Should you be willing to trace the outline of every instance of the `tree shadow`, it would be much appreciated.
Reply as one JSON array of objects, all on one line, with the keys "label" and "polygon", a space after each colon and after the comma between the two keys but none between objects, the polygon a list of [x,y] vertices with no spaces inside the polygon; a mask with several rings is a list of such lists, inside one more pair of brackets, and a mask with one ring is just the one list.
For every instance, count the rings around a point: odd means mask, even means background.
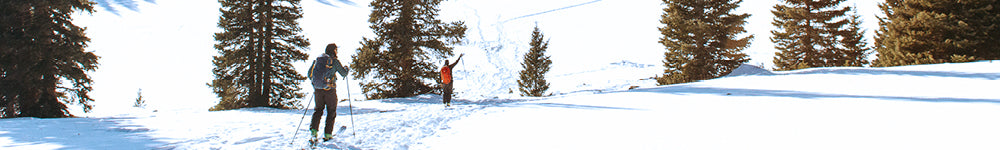
[{"label": "tree shadow", "polygon": [[[558,103],[520,103],[523,102],[541,100],[545,99],[487,99],[475,101],[464,99],[452,99],[452,104],[457,105],[471,105],[494,106],[503,107],[524,106],[529,105],[547,107],[567,108],[576,109],[606,109],[629,110],[643,110],[641,109],[618,107],[595,106],[587,105],[568,104]],[[424,94],[419,96],[403,98],[393,98],[380,100],[386,103],[409,104],[443,104],[442,100],[442,96],[434,94]]]},{"label": "tree shadow", "polygon": [[619,107],[600,106],[584,105],[572,104],[556,103],[514,103],[516,104],[506,105],[502,107],[517,106],[525,106],[529,105],[534,106],[551,107],[556,108],[580,109],[586,109],[590,110],[601,109],[622,110],[645,110],[643,109]]},{"label": "tree shadow", "polygon": [[[126,8],[132,11],[136,11],[136,12],[140,11],[138,7],[138,1],[136,0],[95,0],[98,6],[118,16],[121,16],[119,11],[116,7],[116,5],[122,7]],[[146,2],[153,3],[151,4],[156,4],[155,0],[143,0]]]},{"label": "tree shadow", "polygon": [[[265,107],[241,108],[243,109],[231,110],[234,111],[243,111],[261,113],[289,114],[300,115],[312,115],[315,111],[314,106],[310,106],[310,108],[304,109],[280,109]],[[348,115],[352,113],[356,115],[359,114],[375,113],[394,112],[401,110],[384,110],[373,108],[356,108],[356,107],[351,110],[352,107],[346,104],[346,102],[340,102],[337,107],[336,110],[337,115]]]},{"label": "tree shadow", "polygon": [[143,133],[150,131],[150,129],[135,125],[122,124],[121,122],[131,118],[48,118],[44,119],[36,118],[11,118],[9,119],[0,119],[0,137],[8,137],[14,144],[0,146],[0,149],[35,149],[53,146],[59,149],[155,149],[166,143],[159,142]]},{"label": "tree shadow", "polygon": [[962,78],[977,78],[982,79],[995,80],[1000,79],[1000,73],[968,73],[956,72],[934,71],[920,71],[898,70],[872,69],[874,68],[817,68],[804,71],[789,73],[787,74],[834,74],[857,75],[894,75],[917,76],[945,77]]},{"label": "tree shadow", "polygon": [[[318,2],[322,4],[338,8],[340,8],[340,6],[338,6],[331,2],[327,0],[315,0]],[[342,4],[345,4],[351,6],[357,7],[358,5],[355,3],[349,0],[336,0]]]},{"label": "tree shadow", "polygon": [[[423,94],[418,96],[402,98],[391,98],[378,100],[385,103],[410,104],[443,104],[443,98],[441,95],[433,94]],[[520,102],[531,101],[528,99],[486,99],[474,101],[467,99],[461,99],[453,98],[451,101],[452,104],[459,105],[495,105]]]},{"label": "tree shadow", "polygon": [[928,97],[916,97],[894,96],[860,95],[838,94],[832,94],[805,92],[801,91],[777,90],[749,89],[726,88],[706,87],[698,87],[687,85],[680,85],[676,86],[670,86],[642,89],[637,89],[623,92],[648,92],[657,93],[680,94],[713,94],[723,96],[757,96],[780,97],[789,97],[809,99],[828,98],[863,98],[905,101],[928,102],[948,102],[971,103],[987,103],[1000,104],[1000,99],[988,99],[966,98],[940,97],[936,97],[932,98]]}]

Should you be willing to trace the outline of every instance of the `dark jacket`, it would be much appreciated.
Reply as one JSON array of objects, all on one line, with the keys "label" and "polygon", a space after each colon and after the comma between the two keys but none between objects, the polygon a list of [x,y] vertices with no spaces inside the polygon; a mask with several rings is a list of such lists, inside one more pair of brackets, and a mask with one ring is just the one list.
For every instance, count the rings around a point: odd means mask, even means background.
[{"label": "dark jacket", "polygon": [[308,78],[312,80],[312,84],[315,89],[326,89],[335,88],[335,84],[333,82],[337,79],[335,75],[337,73],[346,78],[348,70],[342,66],[342,64],[337,60],[324,53],[320,56],[316,58],[310,68],[308,74]]}]

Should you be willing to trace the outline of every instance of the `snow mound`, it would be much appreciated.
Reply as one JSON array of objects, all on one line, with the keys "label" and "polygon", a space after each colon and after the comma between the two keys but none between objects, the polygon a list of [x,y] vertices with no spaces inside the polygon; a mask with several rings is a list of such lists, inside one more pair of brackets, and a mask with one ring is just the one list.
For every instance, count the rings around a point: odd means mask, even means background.
[{"label": "snow mound", "polygon": [[726,76],[736,76],[755,75],[775,75],[771,71],[764,69],[760,67],[746,64],[742,64],[737,68],[735,69],[730,73]]}]

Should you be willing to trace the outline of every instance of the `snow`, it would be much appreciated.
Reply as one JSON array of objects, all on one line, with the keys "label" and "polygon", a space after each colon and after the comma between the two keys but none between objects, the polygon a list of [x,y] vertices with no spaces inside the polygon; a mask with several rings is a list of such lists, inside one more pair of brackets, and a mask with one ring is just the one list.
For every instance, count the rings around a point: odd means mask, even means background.
[{"label": "snow", "polygon": [[[1000,84],[1000,70],[982,68],[999,68],[1000,62],[981,61],[977,62],[878,68],[835,67],[776,72],[772,75],[743,75],[683,84],[614,90],[582,91],[541,98],[484,99],[478,100],[456,99],[453,107],[442,107],[439,95],[424,95],[413,97],[353,102],[353,123],[346,101],[339,104],[336,126],[348,126],[347,130],[319,149],[662,149],[999,149],[995,141],[1000,140],[1000,120],[996,119],[1000,113],[1000,97],[991,86]],[[306,147],[308,120],[297,128],[303,113],[312,114],[311,110],[287,110],[257,108],[212,112],[205,112],[199,109],[162,111],[135,108],[129,113],[116,116],[56,119],[17,118],[0,120],[0,149],[297,149]],[[609,77],[622,70],[642,70],[626,64],[609,69],[579,73]]]},{"label": "snow", "polygon": [[[1000,99],[993,88],[987,88],[998,83],[999,71],[994,69],[989,73],[972,73],[999,67],[998,63],[979,62],[975,63],[930,65],[888,68],[825,68],[781,73],[777,75],[752,75],[732,77],[693,83],[624,91],[555,97],[546,100],[523,102],[488,108],[481,113],[451,123],[453,131],[426,139],[421,148],[434,149],[721,149],[995,149],[1000,146],[991,141],[1000,139],[997,116]],[[948,72],[934,71],[959,66],[977,66]]]},{"label": "snow", "polygon": [[[657,43],[661,1],[570,0],[541,2],[526,0],[496,1],[449,0],[442,4],[441,18],[446,21],[464,20],[469,28],[467,40],[454,52],[467,54],[455,70],[456,96],[452,107],[442,107],[438,94],[403,98],[342,102],[338,106],[335,127],[348,126],[347,130],[321,149],[1000,149],[1000,119],[1000,96],[993,87],[1000,84],[1000,62],[987,61],[879,68],[839,67],[816,68],[788,71],[768,71],[774,50],[769,40],[769,9],[778,1],[746,2],[739,10],[753,14],[747,26],[750,33],[755,35],[754,43],[747,51],[752,60],[723,78],[659,87],[653,77],[662,74],[662,46]],[[45,119],[31,118],[0,119],[0,149],[298,149],[306,147],[308,119],[313,109],[287,110],[256,108],[210,112],[206,110],[218,101],[205,84],[211,80],[212,33],[217,32],[218,2],[197,0],[139,2],[117,11],[75,15],[75,22],[88,28],[87,33],[92,39],[89,49],[101,56],[99,71],[90,73],[95,81],[91,96],[96,99],[93,113],[84,113],[70,105],[80,118]],[[342,47],[341,59],[352,55],[361,37],[371,37],[367,22],[367,0],[304,0],[305,17],[301,21],[303,33],[313,44],[306,52],[316,57],[326,43],[335,42]],[[548,53],[553,59],[553,68],[546,78],[551,84],[551,97],[522,97],[517,94],[516,81],[523,53],[527,52],[531,29],[537,24],[551,41]],[[341,98],[364,99],[356,79],[337,90]],[[874,18],[874,1],[857,1],[865,18]],[[132,108],[137,88],[142,88],[147,108]],[[295,62],[300,72],[305,72],[306,62]],[[866,19],[867,29],[874,29],[874,19]],[[311,105],[311,97],[307,97],[302,105]],[[312,88],[303,81],[303,89]]]},{"label": "snow", "polygon": [[0,149],[149,149],[146,147],[158,145],[157,142],[150,140],[147,134],[141,134],[150,131],[150,129],[137,125],[127,123],[128,121],[137,118],[109,117],[104,118],[75,118],[53,119],[24,118],[0,119]]}]

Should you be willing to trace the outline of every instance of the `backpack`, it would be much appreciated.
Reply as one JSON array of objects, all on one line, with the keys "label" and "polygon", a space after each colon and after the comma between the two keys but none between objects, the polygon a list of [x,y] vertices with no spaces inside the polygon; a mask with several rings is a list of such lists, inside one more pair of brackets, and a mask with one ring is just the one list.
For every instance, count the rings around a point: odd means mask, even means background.
[{"label": "backpack", "polygon": [[446,84],[450,84],[452,80],[451,68],[447,66],[443,66],[441,70],[441,77],[442,83]]},{"label": "backpack", "polygon": [[312,84],[315,89],[320,89],[333,88],[335,87],[330,87],[326,79],[330,78],[331,81],[336,80],[331,77],[331,73],[333,73],[329,67],[332,66],[332,58],[324,56],[319,57],[315,60],[310,68],[308,77],[312,80]]}]

